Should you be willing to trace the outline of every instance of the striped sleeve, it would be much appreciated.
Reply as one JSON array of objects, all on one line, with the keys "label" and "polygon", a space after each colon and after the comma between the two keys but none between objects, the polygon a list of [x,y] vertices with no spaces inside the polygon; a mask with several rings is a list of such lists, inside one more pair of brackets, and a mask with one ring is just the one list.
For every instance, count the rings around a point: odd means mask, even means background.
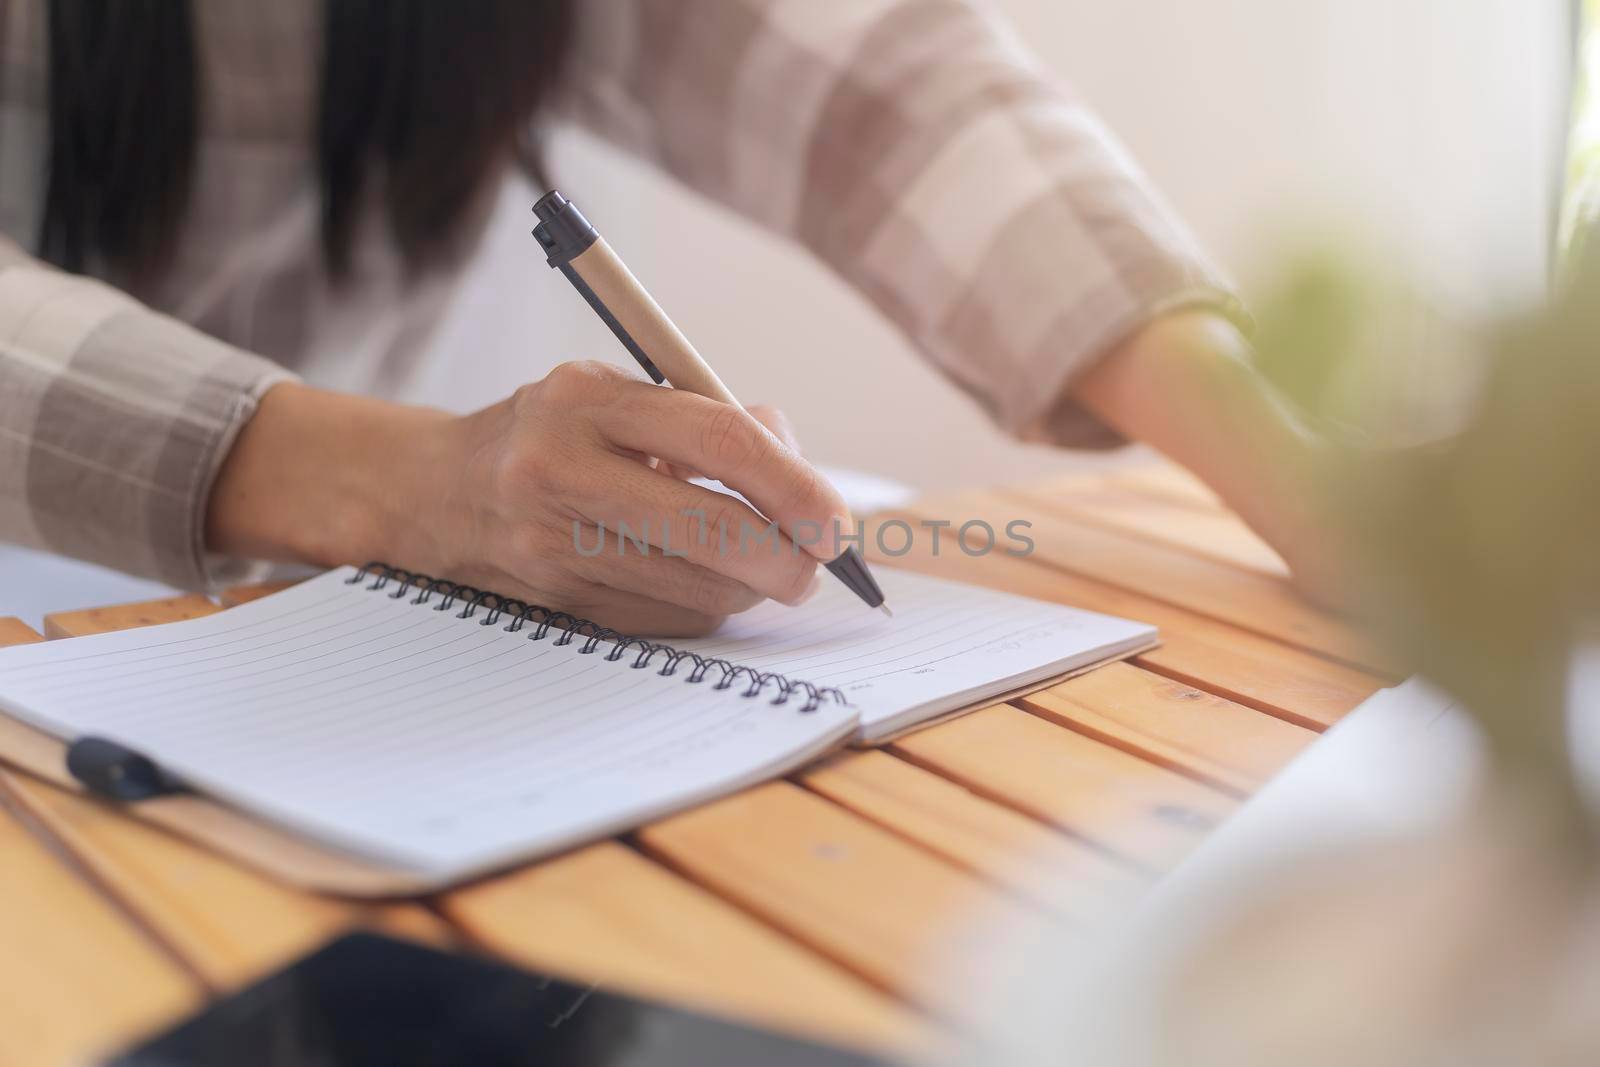
[{"label": "striped sleeve", "polygon": [[0,539],[94,562],[184,588],[201,589],[246,577],[252,569],[240,562],[209,558],[202,543],[208,493],[224,456],[267,388],[291,376],[271,362],[231,347],[150,310],[109,286],[39,264],[0,236]]},{"label": "striped sleeve", "polygon": [[1074,376],[1152,317],[1185,306],[1209,306],[1243,322],[1230,285],[1089,108],[1044,74],[1000,24],[963,0],[623,0],[586,6],[574,107],[579,122],[655,162],[695,189],[804,244],[886,314],[927,358],[1013,433],[1084,447],[1116,444],[1116,435],[1073,404],[1067,394]]}]

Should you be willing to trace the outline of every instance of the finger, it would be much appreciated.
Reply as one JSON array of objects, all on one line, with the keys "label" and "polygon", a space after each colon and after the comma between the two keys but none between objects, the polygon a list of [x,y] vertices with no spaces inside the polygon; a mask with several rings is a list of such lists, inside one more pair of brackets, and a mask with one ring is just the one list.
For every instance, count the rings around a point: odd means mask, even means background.
[{"label": "finger", "polygon": [[829,561],[839,553],[838,533],[855,531],[852,517],[839,494],[815,468],[744,410],[681,391],[642,387],[621,389],[614,404],[596,413],[596,426],[612,446],[659,456],[675,465],[696,469],[740,492],[813,557]]},{"label": "finger", "polygon": [[[787,447],[797,455],[803,452],[790,420],[782,410],[772,405],[751,405],[746,409],[753,417],[771,432]],[[685,481],[705,477],[702,473],[691,468],[662,462],[660,469],[665,473]]]},{"label": "finger", "polygon": [[642,637],[703,637],[715,632],[724,620],[723,616],[703,613],[636,594],[614,589],[596,589],[590,594],[559,609],[626,635]]},{"label": "finger", "polygon": [[[492,569],[480,575],[468,575],[468,580],[481,587],[503,590],[527,603],[567,614],[633,636],[701,636],[713,632],[728,614],[747,609],[750,600],[760,601],[759,594],[734,594],[724,603],[716,603],[717,597],[704,597],[713,610],[706,610],[605,584],[605,580],[580,573],[578,568],[565,568],[562,574],[552,574],[547,567]],[[683,563],[680,559],[648,562]],[[543,563],[550,561],[546,552]],[[620,572],[614,569],[611,578]]]},{"label": "finger", "polygon": [[597,556],[599,526],[628,539],[621,547],[637,556],[646,545],[737,582],[762,596],[795,605],[807,595],[817,563],[769,521],[733,496],[685,483],[619,458],[597,457],[590,490],[568,502],[585,519],[585,528],[574,530],[578,555]]},{"label": "finger", "polygon": [[688,481],[704,477],[701,473],[690,468],[684,467],[669,463],[657,461],[656,469],[668,476],[684,481]]},{"label": "finger", "polygon": [[766,597],[743,583],[683,558],[665,555],[657,547],[642,551],[610,531],[602,538],[597,529],[583,532],[581,539],[585,547],[598,545],[602,548],[595,556],[582,558],[574,568],[575,573],[596,585],[641,596],[708,616],[727,616],[747,611],[765,601]]},{"label": "finger", "polygon": [[804,453],[800,445],[792,424],[787,415],[780,409],[771,405],[753,405],[747,408],[752,416],[770,431],[788,448],[798,456]]}]

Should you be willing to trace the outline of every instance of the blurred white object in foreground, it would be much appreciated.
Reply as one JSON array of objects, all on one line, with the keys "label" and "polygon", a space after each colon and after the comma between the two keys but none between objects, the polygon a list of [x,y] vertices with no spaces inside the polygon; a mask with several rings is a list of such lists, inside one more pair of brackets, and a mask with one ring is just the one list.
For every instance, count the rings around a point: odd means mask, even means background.
[{"label": "blurred white object in foreground", "polygon": [[[1515,799],[1489,790],[1483,782],[1481,748],[1470,723],[1437,692],[1417,680],[1379,694],[1314,745],[1164,882],[1128,919],[1092,933],[1049,924],[996,930],[987,1047],[967,1054],[962,1063],[1024,1067],[1080,1063],[1108,1067],[1222,1067],[1352,1065],[1600,1064],[1600,897],[1594,872],[1568,865],[1569,852]],[[1600,699],[1575,700],[1574,747],[1581,757],[1600,751]],[[1599,760],[1586,766],[1591,785],[1600,784]],[[1574,677],[1584,679],[1600,661],[1592,656]]]}]

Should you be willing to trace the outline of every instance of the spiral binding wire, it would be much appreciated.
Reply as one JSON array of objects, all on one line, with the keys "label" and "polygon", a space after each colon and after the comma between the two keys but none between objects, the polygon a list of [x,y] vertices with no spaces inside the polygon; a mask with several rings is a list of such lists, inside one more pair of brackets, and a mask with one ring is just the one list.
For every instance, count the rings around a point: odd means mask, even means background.
[{"label": "spiral binding wire", "polygon": [[614,642],[605,658],[609,663],[623,660],[635,649],[632,669],[647,669],[658,654],[664,660],[657,674],[672,678],[685,662],[692,664],[685,681],[699,685],[714,671],[718,672],[712,688],[719,690],[733,689],[744,676],[743,698],[754,699],[771,685],[776,693],[771,705],[782,706],[801,693],[806,698],[800,713],[815,712],[826,700],[845,705],[849,703],[837,688],[820,686],[780,675],[621,633],[573,615],[378,562],[365,564],[346,584],[356,585],[371,579],[368,591],[378,591],[395,582],[390,598],[400,600],[416,589],[411,605],[426,605],[437,595],[434,611],[447,611],[462,603],[456,618],[471,619],[481,607],[485,611],[479,625],[492,626],[507,618],[505,632],[520,633],[531,624],[530,641],[544,641],[553,629],[560,633],[553,644],[561,647],[580,641],[579,654],[594,654],[604,642]]}]

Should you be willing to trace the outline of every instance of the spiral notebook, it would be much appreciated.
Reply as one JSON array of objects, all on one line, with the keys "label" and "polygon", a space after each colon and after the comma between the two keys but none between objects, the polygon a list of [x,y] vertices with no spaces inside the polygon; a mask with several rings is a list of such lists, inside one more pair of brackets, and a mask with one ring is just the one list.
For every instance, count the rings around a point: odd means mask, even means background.
[{"label": "spiral notebook", "polygon": [[845,742],[864,743],[1148,646],[1156,633],[1145,625],[904,572],[880,575],[897,618],[868,611],[833,582],[800,609],[769,604],[737,618],[711,638],[667,643],[620,635],[566,615],[422,576],[376,567],[336,570],[261,600],[204,619],[0,651],[0,710],[57,738],[106,737],[146,756],[198,793],[360,862],[408,873],[408,886],[434,886],[609,835],[783,773]]}]

